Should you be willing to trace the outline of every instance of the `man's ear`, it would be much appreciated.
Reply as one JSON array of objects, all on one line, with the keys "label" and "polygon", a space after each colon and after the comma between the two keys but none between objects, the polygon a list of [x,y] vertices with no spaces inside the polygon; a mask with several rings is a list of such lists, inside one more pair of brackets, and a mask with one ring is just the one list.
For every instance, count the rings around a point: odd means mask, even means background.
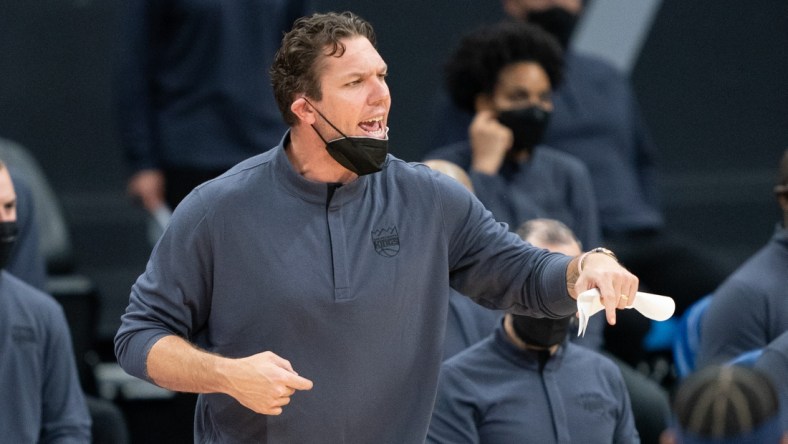
[{"label": "man's ear", "polygon": [[315,114],[315,110],[307,100],[303,97],[299,97],[292,103],[290,109],[301,122],[310,125],[314,123],[316,119]]}]

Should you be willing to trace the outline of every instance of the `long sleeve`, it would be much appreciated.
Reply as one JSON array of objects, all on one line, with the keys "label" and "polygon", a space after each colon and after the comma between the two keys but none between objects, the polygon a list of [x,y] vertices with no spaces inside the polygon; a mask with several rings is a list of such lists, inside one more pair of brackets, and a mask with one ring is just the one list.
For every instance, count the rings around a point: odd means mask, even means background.
[{"label": "long sleeve", "polygon": [[149,10],[147,0],[129,0],[124,2],[121,17],[120,32],[116,42],[117,48],[113,84],[121,143],[124,149],[132,171],[158,167],[158,160],[155,155],[155,117],[153,109],[152,72],[153,49],[151,45],[152,39],[152,14]]},{"label": "long sleeve", "polygon": [[210,301],[212,278],[211,244],[203,207],[199,203],[199,198],[195,196],[195,205],[179,205],[176,215],[154,251],[144,273],[132,287],[128,309],[122,318],[122,324],[116,336],[115,350],[119,363],[130,374],[142,379],[149,380],[146,369],[147,354],[155,342],[163,336],[176,335],[197,343],[195,336],[205,323],[210,311]]},{"label": "long sleeve", "polygon": [[733,358],[745,352],[764,347],[769,342],[765,334],[765,329],[768,307],[766,295],[740,281],[729,281],[716,291],[709,306],[706,310],[703,317],[700,347],[697,358],[697,367],[701,368],[711,364],[720,363]]},{"label": "long sleeve", "polygon": [[[335,442],[348,435],[358,442],[422,442],[426,436],[437,383],[451,285],[487,305],[551,317],[567,316],[577,309],[566,288],[566,271],[570,258],[531,247],[494,220],[480,202],[456,181],[419,164],[409,164],[390,156],[382,172],[361,177],[335,190],[327,206],[327,184],[309,181],[292,169],[284,148],[288,135],[278,147],[238,164],[218,178],[201,185],[182,201],[154,250],[145,272],[135,283],[114,344],[119,363],[129,374],[147,379],[146,364],[149,348],[164,335],[177,335],[210,352],[233,359],[269,350],[290,361],[294,369],[314,382],[314,389],[295,400],[280,418],[261,417],[223,394],[200,394],[195,436],[220,439],[231,435],[249,442],[268,438],[278,442]],[[387,413],[385,422],[372,420],[383,408]],[[354,418],[350,423],[336,418]]]},{"label": "long sleeve", "polygon": [[714,295],[704,314],[702,326],[700,349],[696,360],[699,367],[728,360],[755,349],[762,348],[788,329],[788,301],[785,290],[788,286],[788,275],[785,271],[788,264],[788,231],[779,223],[771,240],[736,270],[714,291]]},{"label": "long sleeve", "polygon": [[435,173],[435,179],[443,184],[437,188],[447,228],[451,287],[489,308],[508,310],[519,314],[563,317],[576,311],[576,303],[569,295],[566,286],[566,268],[571,258],[557,253],[547,253],[537,248],[522,248],[526,244],[517,235],[508,231],[505,225],[497,222],[486,208],[458,182],[439,173]]}]

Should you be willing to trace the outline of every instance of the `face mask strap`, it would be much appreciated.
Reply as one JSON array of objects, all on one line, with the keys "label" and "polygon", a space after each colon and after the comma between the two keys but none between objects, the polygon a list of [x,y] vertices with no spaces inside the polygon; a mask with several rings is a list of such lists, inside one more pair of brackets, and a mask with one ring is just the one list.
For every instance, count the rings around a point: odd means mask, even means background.
[{"label": "face mask strap", "polygon": [[[308,100],[303,96],[304,101],[306,101],[317,113],[320,117],[341,135],[340,139],[341,138],[349,138],[345,134],[330,121]],[[329,143],[319,132],[313,125],[311,125],[323,142],[327,144]]]}]

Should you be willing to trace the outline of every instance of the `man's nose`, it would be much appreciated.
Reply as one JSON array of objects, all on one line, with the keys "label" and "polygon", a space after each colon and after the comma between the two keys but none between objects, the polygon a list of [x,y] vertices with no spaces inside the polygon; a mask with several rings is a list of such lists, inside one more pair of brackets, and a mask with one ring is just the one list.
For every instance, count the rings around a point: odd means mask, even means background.
[{"label": "man's nose", "polygon": [[373,90],[371,91],[370,98],[370,104],[376,104],[387,101],[390,96],[389,88],[384,79],[376,78],[374,82]]}]

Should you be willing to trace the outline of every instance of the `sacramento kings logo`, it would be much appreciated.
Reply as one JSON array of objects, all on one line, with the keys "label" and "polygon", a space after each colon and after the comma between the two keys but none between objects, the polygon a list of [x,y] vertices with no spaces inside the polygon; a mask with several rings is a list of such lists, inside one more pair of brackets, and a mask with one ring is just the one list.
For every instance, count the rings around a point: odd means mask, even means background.
[{"label": "sacramento kings logo", "polygon": [[372,241],[376,252],[382,256],[387,257],[393,257],[398,254],[400,247],[398,232],[396,226],[374,230],[371,233]]}]

